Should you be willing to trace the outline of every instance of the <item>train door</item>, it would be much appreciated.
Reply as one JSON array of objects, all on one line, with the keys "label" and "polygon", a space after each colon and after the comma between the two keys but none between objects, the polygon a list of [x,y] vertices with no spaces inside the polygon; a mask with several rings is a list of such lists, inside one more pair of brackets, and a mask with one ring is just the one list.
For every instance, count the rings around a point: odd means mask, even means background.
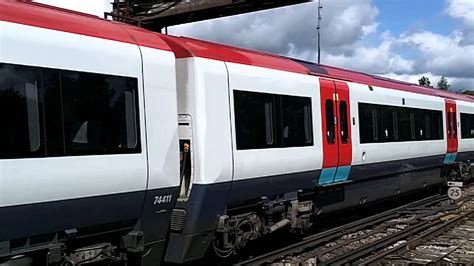
[{"label": "train door", "polygon": [[180,149],[180,195],[178,199],[180,201],[184,201],[188,199],[192,184],[193,180],[193,169],[192,142],[193,138],[192,123],[191,116],[187,115],[178,115],[178,121],[179,125],[178,129]]},{"label": "train door", "polygon": [[351,130],[350,123],[350,112],[349,89],[346,83],[323,79],[320,79],[320,86],[322,115],[323,149],[323,168],[319,180],[319,184],[328,184],[347,180],[349,175],[352,158]]},{"label": "train door", "polygon": [[338,163],[338,167],[335,178],[334,177],[334,182],[346,181],[348,178],[350,170],[350,166],[352,162],[352,145],[351,138],[350,111],[349,88],[347,83],[341,82],[334,82],[336,86],[336,104],[338,116],[338,120],[337,127],[339,136],[338,147],[339,154]]},{"label": "train door", "polygon": [[456,159],[457,152],[458,146],[458,138],[457,121],[457,117],[456,104],[454,100],[450,100],[446,99],[445,102],[446,124],[447,144],[447,151],[444,162],[446,164],[453,163]]}]

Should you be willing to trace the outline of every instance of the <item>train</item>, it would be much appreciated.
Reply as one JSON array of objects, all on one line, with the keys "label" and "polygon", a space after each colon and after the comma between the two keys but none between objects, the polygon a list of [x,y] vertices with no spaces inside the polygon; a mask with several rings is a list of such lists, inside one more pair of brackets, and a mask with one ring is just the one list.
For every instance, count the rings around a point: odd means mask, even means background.
[{"label": "train", "polygon": [[115,262],[125,261],[130,265],[157,265],[162,262],[185,263],[203,258],[210,250],[222,258],[236,254],[250,242],[283,229],[298,232],[306,231],[323,215],[437,187],[449,180],[470,180],[471,161],[474,157],[474,97],[439,90],[363,73],[191,38],[166,35],[81,13],[27,1],[0,0],[0,182],[0,265],[64,264],[75,265],[104,261]]}]

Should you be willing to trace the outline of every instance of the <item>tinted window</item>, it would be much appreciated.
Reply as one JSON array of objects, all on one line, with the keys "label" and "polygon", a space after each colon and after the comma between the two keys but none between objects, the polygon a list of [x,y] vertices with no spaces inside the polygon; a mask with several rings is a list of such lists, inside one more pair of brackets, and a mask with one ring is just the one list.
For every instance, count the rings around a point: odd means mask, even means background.
[{"label": "tinted window", "polygon": [[460,115],[461,117],[461,137],[464,138],[474,138],[474,114],[461,113]]},{"label": "tinted window", "polygon": [[398,113],[396,109],[394,108],[392,108],[392,112],[393,126],[393,139],[394,141],[398,141],[400,139],[399,136],[399,127],[398,129],[399,122]]},{"label": "tinted window", "polygon": [[431,111],[426,114],[425,113],[426,131],[426,139],[431,139],[429,140],[438,139],[442,139],[444,138],[443,129],[443,122],[442,115],[441,111],[437,111],[431,110]]},{"label": "tinted window", "polygon": [[287,96],[272,94],[242,91],[234,90],[234,106],[237,149],[241,150],[246,149],[257,149],[277,147],[288,147],[309,146],[313,144],[312,127],[311,98],[305,97]]},{"label": "tinted window", "polygon": [[41,93],[40,89],[41,83],[41,72],[36,69],[20,66],[0,64],[0,154],[1,158],[30,157],[41,156],[44,152],[44,134],[42,134],[42,117],[39,115],[42,110]]},{"label": "tinted window", "polygon": [[443,139],[444,137],[444,131],[443,124],[444,124],[442,116],[441,111],[432,111],[432,118],[433,124],[432,122],[432,127],[438,129],[432,131],[438,133],[431,138],[433,139]]},{"label": "tinted window", "polygon": [[60,71],[56,70],[44,69],[42,71],[42,86],[44,98],[44,118],[45,134],[47,138],[46,156],[62,156],[66,154],[66,151],[64,143],[64,132],[63,109],[64,104],[61,97],[60,80]]},{"label": "tinted window", "polygon": [[388,107],[385,111],[381,113],[382,136],[382,140],[385,141],[393,141],[397,138],[398,140],[398,134],[396,135],[395,129],[397,128],[396,123],[396,112],[393,107]]},{"label": "tinted window", "polygon": [[234,104],[236,129],[237,149],[253,149],[275,147],[273,124],[274,126],[274,120],[273,115],[274,111],[274,101],[273,96],[269,94],[240,91],[234,90]]},{"label": "tinted window", "polygon": [[372,138],[374,141],[378,141],[379,139],[378,135],[379,131],[378,129],[379,127],[378,112],[378,108],[375,108],[371,110],[371,118],[373,127],[372,128]]},{"label": "tinted window", "polygon": [[453,117],[451,112],[449,112],[447,113],[448,123],[447,127],[448,129],[448,138],[451,138],[453,135],[453,123],[452,119]]},{"label": "tinted window", "polygon": [[127,153],[140,151],[137,121],[137,79],[106,75],[31,67],[0,64],[0,122],[2,126],[0,130],[0,158],[33,157]]},{"label": "tinted window", "polygon": [[407,141],[412,140],[412,132],[413,134],[411,119],[411,110],[407,108],[397,108],[397,113],[399,121],[399,140],[402,141]]},{"label": "tinted window", "polygon": [[453,135],[456,139],[457,135],[457,116],[455,112],[451,113],[453,117]]},{"label": "tinted window", "polygon": [[73,154],[93,153],[97,154],[108,153],[119,153],[126,150],[135,148],[137,144],[135,120],[135,95],[133,82],[128,81],[127,78],[85,73],[64,71],[61,76],[62,91],[64,107],[64,126],[66,141],[66,153]]},{"label": "tinted window", "polygon": [[424,114],[424,119],[425,117],[424,123],[425,123],[424,127],[426,131],[425,135],[427,140],[428,139],[432,138],[431,137],[431,117],[429,113],[425,113],[427,114]]},{"label": "tinted window", "polygon": [[426,139],[426,121],[425,112],[422,110],[416,110],[413,115],[414,116],[415,124],[415,139],[417,140],[421,140]]},{"label": "tinted window", "polygon": [[326,130],[327,130],[326,134],[327,138],[327,142],[330,144],[334,144],[335,142],[335,123],[334,118],[335,120],[334,113],[334,108],[333,101],[331,100],[326,100],[325,106],[326,120]]},{"label": "tinted window", "polygon": [[367,143],[376,142],[378,139],[377,131],[376,129],[378,124],[377,117],[378,119],[377,112],[377,106],[375,105],[363,104],[359,104],[359,115],[360,139],[361,143]]},{"label": "tinted window", "polygon": [[443,139],[442,126],[442,111],[402,107],[359,103],[360,135],[361,143],[385,142],[423,140],[428,140]]},{"label": "tinted window", "polygon": [[283,140],[283,147],[289,147],[304,146],[312,143],[312,128],[311,105],[311,99],[305,97],[285,96],[281,96],[282,102],[282,118]]},{"label": "tinted window", "polygon": [[341,101],[340,104],[340,113],[339,111],[340,116],[341,136],[341,140],[344,144],[348,143],[349,136],[348,129],[348,123],[347,105],[346,101]]}]

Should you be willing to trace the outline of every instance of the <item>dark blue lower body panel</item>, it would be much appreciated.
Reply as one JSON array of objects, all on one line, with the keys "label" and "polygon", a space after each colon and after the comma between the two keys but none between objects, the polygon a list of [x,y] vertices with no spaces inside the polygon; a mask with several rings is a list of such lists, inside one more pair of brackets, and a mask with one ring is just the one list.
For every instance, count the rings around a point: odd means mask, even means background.
[{"label": "dark blue lower body panel", "polygon": [[[135,230],[143,232],[145,245],[152,246],[155,251],[163,250],[168,231],[170,216],[178,191],[178,187],[167,188],[90,197],[7,207],[0,207],[0,257],[9,255],[21,247],[27,238],[40,246],[43,240],[49,240],[51,235],[57,235],[59,242],[65,235],[66,230],[74,229],[76,238],[86,239],[92,236],[100,238],[100,234],[114,232],[124,234],[128,231]],[[161,195],[172,195],[172,201],[165,204],[155,205],[154,198]]]},{"label": "dark blue lower body panel", "polygon": [[186,210],[187,214],[182,230],[171,232],[165,260],[169,262],[179,263],[198,259],[203,257],[213,239],[218,222],[218,218],[222,215],[232,213],[238,213],[240,209],[247,209],[252,206],[257,206],[263,197],[272,198],[288,192],[296,192],[314,201],[317,213],[328,213],[338,210],[394,197],[443,183],[444,179],[441,175],[445,154],[440,155],[379,163],[350,166],[347,182],[337,182],[340,178],[333,178],[334,182],[319,186],[319,179],[321,175],[321,170],[287,174],[215,184],[204,185],[194,184],[188,201],[177,204],[176,208]]},{"label": "dark blue lower body panel", "polygon": [[470,151],[468,152],[458,152],[457,155],[456,159],[459,161],[465,161],[470,160],[470,161],[474,160],[474,152]]}]

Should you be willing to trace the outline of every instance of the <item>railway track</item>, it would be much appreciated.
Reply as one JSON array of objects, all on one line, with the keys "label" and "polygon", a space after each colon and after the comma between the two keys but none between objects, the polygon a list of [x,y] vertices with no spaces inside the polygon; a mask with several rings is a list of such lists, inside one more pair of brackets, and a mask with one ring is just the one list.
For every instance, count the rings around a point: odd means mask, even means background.
[{"label": "railway track", "polygon": [[[470,228],[474,231],[472,224],[463,224],[474,216],[474,185],[465,189],[467,195],[453,205],[445,195],[436,195],[378,214],[307,237],[300,242],[238,263],[240,265],[258,264],[289,265],[313,264],[336,265],[351,263],[366,265],[371,264],[378,264],[386,262],[401,263],[408,261],[407,256],[414,259],[417,247],[423,245],[432,245],[426,241],[442,236],[444,232],[458,232],[456,228]],[[444,251],[447,260],[453,254],[462,252],[464,246],[474,246],[472,242],[466,241],[465,245],[443,245],[448,248]],[[439,260],[446,259],[439,256],[435,258]],[[466,251],[468,255],[473,253]]]},{"label": "railway track", "polygon": [[448,264],[470,264],[474,263],[474,197],[471,196],[465,199],[459,210],[455,213],[443,215],[443,223],[430,229],[423,233],[409,240],[400,242],[385,249],[380,252],[358,262],[359,265],[380,264],[400,265],[405,264]]}]

